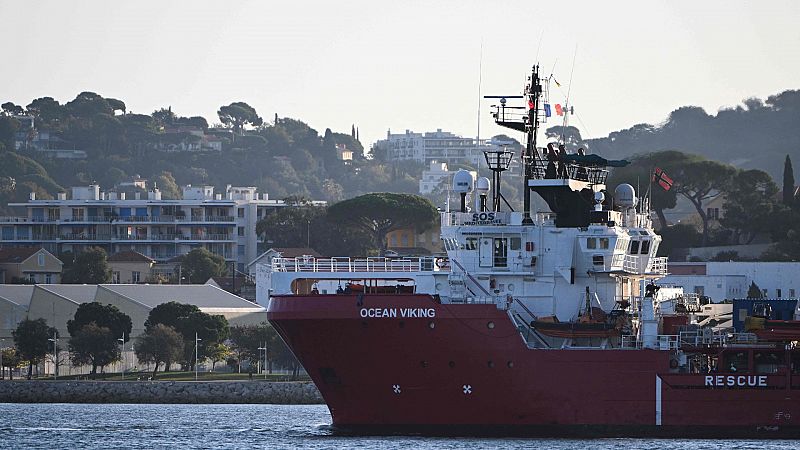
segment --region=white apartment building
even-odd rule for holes
[[[430,194],[445,182],[449,187],[453,175],[457,171],[450,171],[446,162],[431,161],[428,170],[423,171],[421,177],[419,184],[419,193],[422,195],[426,195]],[[477,171],[469,171],[472,175],[473,179],[477,179]]]
[[[415,133],[409,130],[402,134],[393,134],[388,130],[386,139],[377,141],[375,145],[386,149],[387,161],[415,161],[421,163],[428,164],[434,161],[451,164],[467,164],[476,168],[485,163],[484,150],[496,150],[497,146],[491,144],[486,140],[479,140],[472,138],[464,138],[439,129],[435,132]]]
[[[243,271],[246,264],[258,256],[258,238],[256,234],[256,223],[274,209],[288,206],[281,200],[270,200],[267,194],[258,194],[256,187],[233,187],[228,185],[225,193],[215,193],[213,186],[184,186],[182,200],[163,200],[158,189],[127,199],[124,193],[102,192],[97,184],[86,187],[72,187],[70,199],[65,192],[53,200],[36,199],[33,193],[27,202],[8,205],[26,209],[23,217],[0,217],[0,248],[40,246],[57,255],[67,251],[77,252],[89,247],[102,247],[109,255],[130,249],[161,262],[183,255],[195,248],[202,247],[225,258],[229,262],[236,262],[238,270]]]
[[[754,281],[765,298],[784,298],[797,299],[800,295],[800,262],[671,262],[668,269],[669,275],[657,281],[659,285],[682,287],[685,292],[708,296],[716,303],[727,299],[746,298],[750,284]]]

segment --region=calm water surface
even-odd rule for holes
[[[597,440],[439,438],[409,436],[363,437],[336,436],[329,427],[331,420],[326,406],[243,405],[117,405],[51,404],[0,404],[0,441],[4,448],[15,449],[36,448],[61,449],[83,448],[92,449],[123,448],[239,448],[382,449],[386,448],[429,449],[535,448],[548,449],[615,449],[619,448],[716,450],[729,448],[761,450],[800,447],[800,442],[784,441],[707,441],[636,439],[601,439]]]

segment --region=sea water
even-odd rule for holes
[[[760,450],[797,447],[800,442],[788,441],[700,440],[616,439],[579,440],[575,439],[463,438],[439,438],[419,436],[340,436],[330,427],[331,419],[326,406],[246,405],[173,405],[109,404],[0,404],[0,444],[9,449],[94,449],[127,448],[149,449],[160,448],[259,448],[292,449],[297,448],[320,449],[467,449],[522,448],[553,449],[615,449],[619,448],[716,450],[732,448]]]

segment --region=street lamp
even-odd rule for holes
[[[125,350],[125,334],[123,331],[122,336],[122,338],[120,338],[116,339],[122,343],[122,380],[124,380],[125,374],[126,363]]]
[[[53,342],[53,353],[54,373],[54,380],[57,380],[58,364],[58,350],[57,346],[58,338],[56,333],[54,331],[53,336],[53,338],[48,338],[48,342],[49,341]]]
[[[199,380],[198,379],[198,371],[199,367],[198,362],[199,358],[198,356],[199,342],[203,340],[198,337],[198,333],[196,331],[195,336],[195,381]]]
[[[267,373],[266,369],[267,363],[267,353],[268,347],[267,349],[266,344],[265,342],[264,347],[259,347],[258,350],[260,351],[264,350],[264,363],[263,368],[264,378],[266,381],[267,377]]]

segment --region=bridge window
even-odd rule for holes
[[[596,243],[596,238],[587,238],[587,249],[595,249],[597,244]]]
[[[634,255],[638,254],[639,252],[639,241],[637,240],[631,240],[630,245],[629,254]]]
[[[646,255],[649,253],[650,245],[650,241],[648,240],[643,240],[641,243],[641,253],[642,255]]]
[[[465,249],[468,250],[476,250],[478,247],[478,238],[474,237],[467,237],[466,240]]]
[[[517,237],[514,237],[510,238],[510,249],[513,250],[520,250],[521,248],[521,238]]]
[[[599,247],[602,249],[608,249],[609,247],[609,238],[599,238]]]

